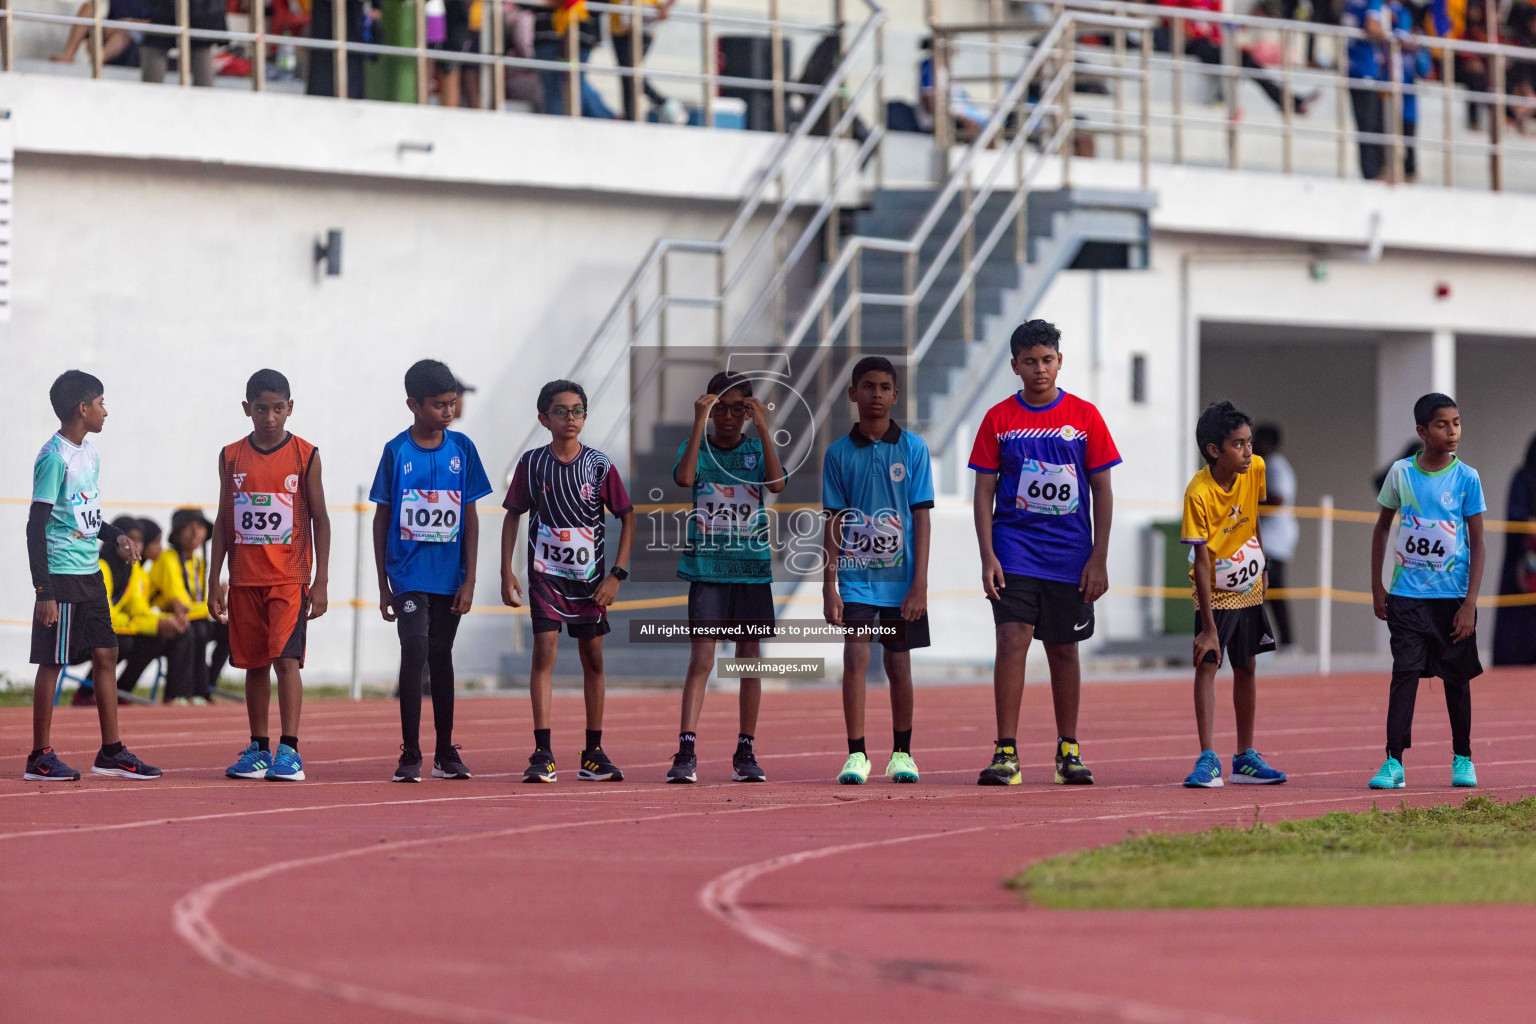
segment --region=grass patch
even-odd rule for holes
[[[1031,866],[1007,882],[1031,903],[1052,908],[1095,909],[1514,903],[1536,903],[1536,796],[1505,804],[1490,796],[1474,796],[1457,805],[1334,813],[1315,818],[1175,835],[1147,833],[1101,848],[1050,858]]]

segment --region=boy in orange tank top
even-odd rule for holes
[[[293,408],[289,383],[282,373],[266,368],[250,377],[242,405],[254,428],[246,438],[224,447],[219,455],[220,503],[213,534],[208,580],[216,584],[227,552],[230,566],[228,595],[210,585],[210,612],[229,626],[231,663],[246,670],[246,699],[252,739],[226,777],[300,782],[305,777],[297,746],[302,694],[301,671],[304,656],[307,620],[321,616],[327,607],[330,528],[323,491],[320,457],[315,447],[285,429]],[[272,671],[277,675],[282,733],[275,754],[271,749],[268,723]]]

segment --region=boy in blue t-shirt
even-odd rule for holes
[[[673,482],[692,491],[693,501],[677,577],[689,582],[688,615],[691,632],[751,625],[770,634],[775,623],[768,527],[763,492],[780,493],[787,483],[768,427],[766,406],[753,396],[751,379],[728,371],[715,374],[695,404],[695,418],[690,437],[679,446]],[[668,772],[667,783],[694,784],[697,775],[696,732],[708,677],[714,662],[715,638],[695,633],[684,683],[678,751]],[[755,734],[761,696],[760,678],[740,679],[738,745],[733,757],[733,782],[764,782],[767,776],[755,758]],[[737,658],[757,658],[761,652],[760,639],[737,639],[735,649]],[[749,418],[759,434],[749,438],[742,433]],[[714,428],[706,439],[706,424]]]
[[[929,454],[925,440],[899,427],[889,416],[900,396],[893,365],[883,356],[866,356],[853,367],[848,396],[858,406],[859,422],[828,448],[823,467],[823,502],[827,515],[825,535],[824,615],[829,625],[889,628],[895,632],[879,635],[892,706],[893,752],[884,775],[898,783],[917,783],[920,775],[911,754],[914,703],[910,650],[931,646],[926,608],[930,535],[929,510],[935,505]],[[870,651],[871,633],[862,631],[845,639],[842,689],[849,755],[837,779],[842,784],[864,784],[871,769],[865,742],[865,681]]]
[[[1387,724],[1387,759],[1369,782],[1370,789],[1404,788],[1403,752],[1410,747],[1415,701],[1420,678],[1438,675],[1443,681],[1453,740],[1452,786],[1476,786],[1470,739],[1471,721],[1470,681],[1482,672],[1476,644],[1476,602],[1484,567],[1483,519],[1486,503],[1478,473],[1455,456],[1462,429],[1457,406],[1452,397],[1434,392],[1419,399],[1414,408],[1417,432],[1424,445],[1422,452],[1392,464],[1379,495],[1380,512],[1372,537],[1372,592],[1375,615],[1388,623],[1393,664]],[[1388,538],[1394,519],[1400,524],[1389,593],[1380,576]]]
[[[475,584],[479,531],[475,502],[492,491],[474,444],[464,434],[446,429],[454,419],[460,385],[446,365],[437,360],[420,360],[404,375],[408,406],[415,418],[413,425],[386,444],[369,497],[377,506],[373,534],[380,593],[379,607],[385,621],[397,621],[402,653],[398,676],[403,743],[393,782],[420,782],[422,759],[419,743],[423,672],[429,673],[436,738],[433,778],[468,779],[471,775],[452,741],[454,686],[452,648],[460,618],[471,609]]]

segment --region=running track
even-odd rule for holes
[[[1252,821],[1256,801],[1266,821],[1371,805],[1364,781],[1379,762],[1386,687],[1382,677],[1263,679],[1261,748],[1293,777],[1286,787],[1185,791],[1175,786],[1193,759],[1188,684],[1102,684],[1085,687],[1082,742],[1101,783],[1089,790],[1049,786],[1049,691],[1032,685],[1025,696],[1025,786],[998,790],[973,785],[993,737],[987,687],[920,689],[916,746],[922,784],[840,787],[831,782],[844,756],[836,691],[767,694],[758,744],[768,786],[728,784],[735,698],[712,693],[704,714],[698,786],[660,786],[675,738],[676,693],[611,697],[605,745],[630,776],[623,784],[577,783],[573,771],[581,724],[580,698],[557,697],[555,740],[565,780],[542,788],[517,783],[531,745],[525,700],[461,701],[459,737],[476,780],[389,785],[398,736],[392,703],[312,702],[303,736],[310,782],[290,785],[226,781],[220,776],[245,731],[240,708],[123,708],[124,732],[135,749],[168,772],[158,784],[94,781],[49,787],[16,781],[30,736],[25,708],[0,713],[0,949],[0,1020],[462,1022],[976,1020],[1006,1012],[1021,1020],[1161,1022],[1529,1020],[1536,1016],[1536,914],[1525,906],[1064,913],[1025,907],[999,883],[1031,858],[1112,841],[1135,829],[1179,830]],[[1536,674],[1499,672],[1476,684],[1476,752],[1483,790],[1511,798],[1536,791]],[[1420,693],[1418,743],[1408,758],[1411,801],[1450,801],[1448,732],[1438,685]],[[95,746],[94,712],[60,708],[54,744],[75,767],[88,766]],[[881,769],[889,714],[881,691],[871,693],[870,746]]]

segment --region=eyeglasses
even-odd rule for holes
[[[587,409],[580,407],[574,407],[570,408],[562,407],[552,407],[549,411],[548,415],[555,419],[563,420],[568,419],[584,419],[587,415]]]
[[[714,406],[714,410],[718,413],[734,417],[740,417],[745,415],[747,411],[747,407],[746,403],[738,402],[739,403],[723,404],[718,403]]]

